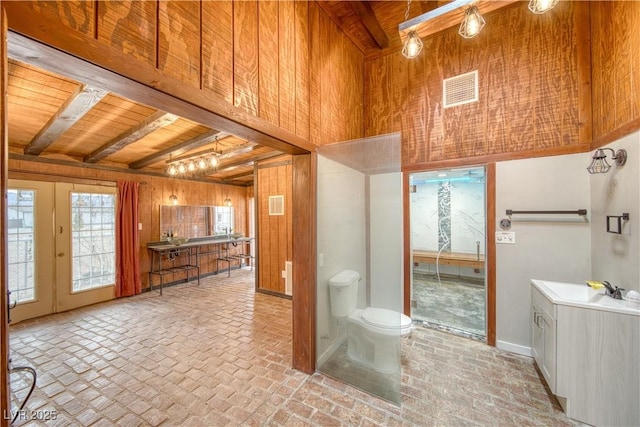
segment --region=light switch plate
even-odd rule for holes
[[[495,234],[495,238],[496,244],[514,244],[516,243],[516,239],[515,232],[509,232],[497,231]]]

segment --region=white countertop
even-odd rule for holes
[[[595,290],[585,284],[556,282],[536,279],[532,279],[531,283],[555,304],[568,306],[572,306],[613,312],[632,315],[640,317],[640,308],[633,308],[628,304],[626,300],[617,300],[604,294],[605,289]]]
[[[210,245],[214,244],[218,245],[223,244],[232,244],[246,242],[253,240],[252,238],[246,237],[240,237],[236,238],[222,238],[200,239],[194,239],[179,245],[175,245],[168,243],[155,243],[146,245],[148,249],[159,252],[188,248],[197,246]]]

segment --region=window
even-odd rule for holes
[[[76,292],[108,285],[112,285],[115,281],[115,194],[83,193],[71,192],[71,218],[72,260],[72,291]]]

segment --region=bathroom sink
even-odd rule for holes
[[[188,238],[168,237],[167,240],[169,243],[175,246],[179,246],[188,242],[189,240],[189,238]]]
[[[606,295],[604,289],[596,290],[585,284],[573,283],[567,283],[539,280],[535,280],[530,281],[555,304],[567,305],[601,310],[640,315],[640,310],[632,308],[623,300],[618,300]]]
[[[595,298],[602,295],[595,290],[585,284],[577,284],[554,282],[545,282],[550,290],[560,298],[567,300],[582,302],[590,302]]]

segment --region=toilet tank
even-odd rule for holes
[[[332,317],[345,317],[350,315],[356,310],[357,304],[358,282],[360,279],[360,273],[350,270],[344,270],[329,279],[330,304]]]

